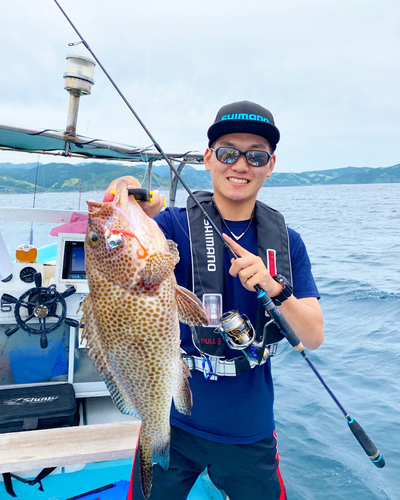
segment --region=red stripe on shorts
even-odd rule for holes
[[[139,443],[139,439],[138,438],[136,445],[135,454],[133,459],[133,463],[131,475],[129,488],[127,498],[126,500],[133,500],[133,478],[134,474],[135,460]],[[139,435],[140,437],[140,433],[139,431]]]
[[[281,491],[280,495],[279,500],[286,500],[286,493],[284,484],[283,479],[281,475],[280,469],[278,464],[277,471],[279,482],[281,487]],[[276,457],[279,463],[279,460],[280,462],[278,451],[278,445],[277,447],[277,452]],[[276,433],[274,430],[274,435],[276,439],[278,441]]]

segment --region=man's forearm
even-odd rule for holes
[[[317,299],[313,297],[301,299],[296,299],[293,295],[279,306],[280,311],[285,317],[302,342],[305,347],[312,350],[316,349],[320,346],[324,339],[323,314]]]

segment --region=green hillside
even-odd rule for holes
[[[20,193],[33,192],[37,178],[37,190],[41,192],[52,192],[104,190],[113,179],[125,175],[131,175],[135,177],[146,186],[147,178],[147,172],[146,165],[135,164],[127,166],[120,163],[102,162],[89,162],[83,164],[73,165],[65,163],[58,163],[40,164],[38,169],[36,163],[28,164],[0,164],[0,193]],[[400,183],[400,163],[394,166],[373,168],[361,167],[349,167],[327,170],[292,173],[274,172],[263,186],[267,187],[305,186],[310,185],[388,183]],[[204,170],[198,170],[187,164],[183,171],[182,177],[191,189],[212,189],[210,173]],[[153,189],[167,189],[169,185],[169,170],[167,165],[153,166],[153,175],[151,184]]]

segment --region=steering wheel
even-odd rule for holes
[[[35,283],[36,287],[30,289],[23,293],[18,299],[8,294],[3,294],[1,298],[3,301],[15,304],[14,311],[14,316],[17,324],[7,329],[4,334],[11,336],[20,328],[31,334],[40,335],[40,344],[42,348],[47,348],[48,344],[47,335],[60,327],[63,322],[73,327],[77,327],[80,323],[73,319],[67,317],[67,307],[65,298],[71,295],[76,291],[75,287],[71,286],[62,293],[57,292],[55,284],[45,288],[41,286],[42,282],[41,273],[35,273]],[[22,309],[27,311],[27,317],[22,318],[21,313]],[[45,321],[49,318],[58,318],[55,323]]]

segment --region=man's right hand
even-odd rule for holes
[[[148,217],[152,218],[156,216],[162,209],[165,205],[165,195],[161,194],[157,189],[153,193],[153,202],[140,202],[139,204]],[[115,191],[118,180],[124,178],[128,183],[128,188],[142,188],[138,180],[132,176],[128,175],[117,179],[113,180],[105,192],[103,199],[112,191]]]

